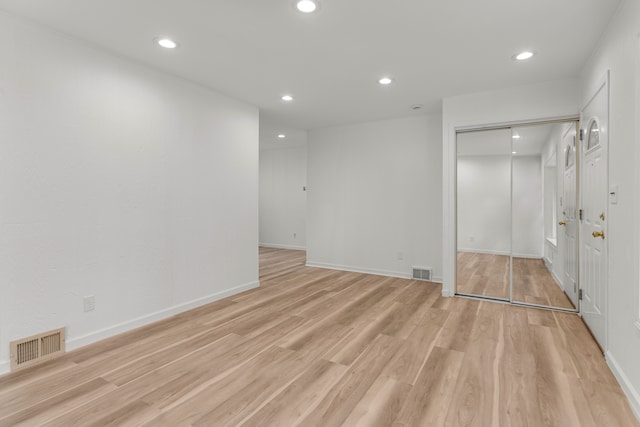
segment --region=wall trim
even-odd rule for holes
[[[443,286],[442,293],[442,297],[446,298],[454,296],[449,289],[445,289]]]
[[[605,359],[609,367],[613,373],[628,399],[632,410],[637,419],[640,421],[640,395],[622,369],[609,350],[605,355]]]
[[[67,351],[71,351],[79,348],[116,335],[172,316],[219,300],[245,291],[259,287],[259,281],[256,281],[230,288],[216,293],[180,304],[152,313],[92,332],[88,334],[70,339],[66,342]],[[0,363],[0,374],[2,367]]]
[[[396,271],[383,270],[360,267],[348,266],[336,264],[315,262],[311,261],[307,261],[306,266],[311,267],[323,268],[328,269],[345,271],[368,274],[407,279],[411,279],[411,274],[409,273],[396,272]]]
[[[10,372],[10,360],[4,360],[0,361],[0,376],[6,374]]]
[[[306,250],[306,246],[287,245],[271,243],[259,243],[258,245],[261,247],[274,248],[278,249],[299,250]]]
[[[540,260],[544,257],[542,255],[536,254],[528,254],[514,253],[511,255],[515,258],[537,259],[541,259]]]
[[[458,252],[471,253],[487,254],[492,255],[501,255],[508,256],[512,253],[509,251],[504,251],[485,249],[478,249],[462,248],[458,248]]]
[[[564,291],[564,285],[560,278],[558,277],[554,271],[551,271],[551,275],[554,280],[559,287],[560,289]]]
[[[310,267],[321,268],[334,270],[345,271],[389,277],[393,277],[405,279],[410,279],[412,278],[410,273],[405,273],[382,270],[365,268],[346,266],[334,264],[326,263],[307,262],[305,266]],[[442,284],[442,277],[435,276],[428,282]]]
[[[539,259],[543,259],[543,256],[538,254],[528,254],[512,253],[508,251],[487,250],[483,249],[479,249],[459,248],[457,252],[472,253],[486,254],[493,255],[497,255],[512,256],[516,258]]]

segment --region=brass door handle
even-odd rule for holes
[[[560,226],[565,226],[566,224],[566,222],[564,221],[562,221],[558,223]]]
[[[605,233],[602,231],[594,231],[592,234],[592,235],[594,238],[601,237],[603,240],[605,237]]]

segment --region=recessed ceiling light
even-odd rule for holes
[[[166,38],[161,38],[157,40],[158,45],[165,48],[169,49],[173,49],[177,47],[177,43],[170,39]]]
[[[512,151],[512,154],[517,154],[517,152],[516,151]]]
[[[276,136],[280,139],[282,139],[286,138],[286,135],[285,134],[279,134]]]
[[[512,138],[515,139],[520,139],[520,135],[513,135]]]
[[[514,58],[519,61],[521,61],[529,59],[534,56],[534,53],[530,51],[525,51],[518,54],[514,55]]]
[[[313,12],[317,9],[318,5],[317,2],[310,0],[301,0],[296,2],[296,8],[301,12],[305,13],[309,13]]]
[[[379,84],[384,85],[388,85],[392,83],[394,81],[389,77],[383,77],[378,80],[378,82]]]
[[[284,95],[280,98],[284,101],[292,101],[293,99],[294,98],[290,95]]]

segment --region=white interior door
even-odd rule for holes
[[[607,263],[606,227],[608,190],[608,162],[607,158],[608,142],[609,85],[607,75],[581,114],[581,125],[582,139],[580,147],[581,163],[581,179],[580,186],[582,217],[580,228],[580,286],[583,292],[581,311],[583,318],[602,348],[606,350],[606,333]]]
[[[565,135],[562,142],[564,149],[564,171],[562,215],[559,224],[562,227],[560,232],[564,234],[564,278],[563,283],[565,292],[569,297],[576,308],[578,307],[578,299],[577,278],[578,272],[577,255],[578,251],[577,242],[577,200],[576,196],[577,182],[576,148],[576,134],[575,125],[574,128]]]

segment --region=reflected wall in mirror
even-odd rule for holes
[[[509,300],[511,237],[511,134],[510,129],[501,129],[461,133],[457,135],[457,269],[456,278],[458,294],[481,296]]]
[[[576,121],[457,133],[457,255],[456,294],[491,298],[531,305],[573,310],[577,307],[577,253],[576,178],[577,174],[576,151]]]
[[[565,159],[565,144],[569,138],[574,150],[575,122],[518,127],[513,127],[512,196],[512,216],[513,220],[512,239],[512,300],[515,302],[574,310],[575,306],[566,290],[567,286],[574,288],[575,282],[566,284],[564,270],[575,256],[575,243],[567,242],[565,231],[571,216],[566,209],[575,209],[575,179],[567,181],[568,186],[573,185],[573,189],[565,188],[564,169],[558,167],[558,158]],[[569,224],[569,228],[576,226]]]

